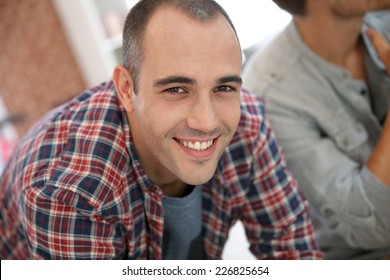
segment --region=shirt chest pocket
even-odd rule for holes
[[[369,134],[365,126],[348,113],[343,107],[338,111],[322,115],[327,117],[319,118],[318,122],[326,137],[332,140],[334,144],[340,151],[353,160],[362,164],[366,162],[372,151]]]
[[[336,145],[341,151],[345,152],[348,156],[357,161],[363,163],[367,160],[371,152],[368,143],[368,133],[364,126],[360,123],[355,121],[350,121],[352,122],[347,122],[340,126],[333,133],[333,139]]]

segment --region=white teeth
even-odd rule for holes
[[[209,140],[211,141],[202,142],[196,141],[194,143],[192,142],[181,141],[181,143],[182,145],[191,149],[198,150],[198,151],[205,150],[211,147],[213,143],[213,140]]]
[[[194,147],[195,150],[200,150],[201,148],[201,143],[197,141],[196,140]]]

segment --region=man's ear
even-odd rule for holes
[[[118,65],[114,68],[113,75],[113,80],[119,99],[121,103],[128,112],[132,112],[134,110],[133,97],[133,80],[130,74],[127,70],[123,65]]]

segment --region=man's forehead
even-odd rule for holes
[[[148,23],[146,27],[146,34],[151,33],[158,33],[152,31],[169,31],[178,32],[185,28],[192,28],[196,26],[206,28],[210,25],[218,21],[222,17],[228,25],[227,21],[220,12],[206,19],[199,19],[192,16],[181,9],[173,6],[164,5],[158,8],[153,14],[150,18]],[[191,33],[191,30],[186,31]]]
[[[204,43],[212,47],[215,40],[227,39],[228,41],[233,42],[240,48],[237,36],[227,19],[226,19],[220,11],[212,17],[206,20],[200,20],[192,17],[178,8],[169,6],[159,7],[151,17],[148,24],[147,24],[143,40],[145,44],[144,47],[149,47],[157,44],[157,42],[166,42],[165,47],[169,45],[170,40],[191,40],[190,36],[197,36],[201,40],[205,40]]]
[[[217,64],[225,63],[223,67],[231,67],[232,63],[236,69],[236,60],[241,65],[241,49],[236,34],[222,13],[217,14],[215,17],[207,21],[200,21],[193,18],[177,8],[171,7],[161,7],[151,18],[143,39],[143,63],[148,62],[149,67],[165,68],[174,66],[185,74],[191,64],[191,69],[196,69],[198,67],[208,67],[207,62],[214,64],[212,68]]]

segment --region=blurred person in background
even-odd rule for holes
[[[225,11],[212,0],[143,0],[136,4],[127,17],[123,34],[124,65],[118,65],[113,72],[113,80],[90,89],[49,113],[29,131],[20,144],[0,179],[0,259],[220,259],[231,227],[240,219],[245,228],[251,251],[258,259],[321,259],[323,254],[317,249],[308,210],[308,203],[300,193],[295,180],[287,169],[282,153],[264,116],[264,107],[260,98],[241,89],[241,48],[233,26]]]
[[[390,5],[390,0],[273,0],[279,6],[292,14],[293,20],[285,30],[262,51],[252,56],[244,71],[244,85],[265,98],[267,116],[285,153],[288,164],[309,201],[318,243],[325,254],[326,259],[345,259],[354,258],[371,259],[382,258],[390,253],[390,121],[388,116],[390,89],[389,69],[390,65],[390,52],[384,38],[390,39]]]

